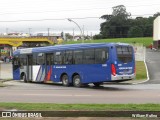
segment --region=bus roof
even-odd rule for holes
[[[50,46],[42,47],[28,48],[20,49],[16,50],[13,54],[15,57],[15,55],[24,54],[40,53],[46,53],[54,51],[58,51],[69,50],[81,49],[88,48],[94,48],[105,47],[109,46],[107,47],[119,45],[126,45],[124,46],[128,45],[127,46],[130,44],[122,43],[83,43],[81,44],[70,44],[60,45]]]

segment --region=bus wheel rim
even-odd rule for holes
[[[80,84],[80,80],[81,79],[77,78],[75,80],[75,85],[79,85]]]
[[[68,78],[66,77],[64,77],[63,82],[64,85],[67,85],[68,83]]]

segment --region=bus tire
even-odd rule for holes
[[[94,84],[94,86],[98,87],[104,83],[101,82],[92,83]]]
[[[76,87],[81,87],[82,86],[81,79],[79,75],[75,75],[73,78],[73,85]]]
[[[27,83],[26,75],[25,74],[22,76],[22,80],[26,83]]]
[[[64,74],[61,79],[62,81],[63,86],[69,86],[69,82],[68,75]]]

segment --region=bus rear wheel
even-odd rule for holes
[[[69,86],[69,82],[68,75],[67,76],[66,74],[62,76],[62,82],[63,86]]]
[[[103,84],[102,82],[96,82],[98,83],[94,83],[93,82],[94,86],[99,87],[100,85],[104,85]]]
[[[81,79],[79,75],[75,75],[73,78],[73,85],[76,87],[81,87],[82,86]]]

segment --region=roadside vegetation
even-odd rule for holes
[[[105,111],[103,110],[110,111],[114,110],[133,111],[160,111],[160,104],[63,104],[45,103],[0,103],[0,110],[10,110],[14,109],[19,110],[28,110],[49,111],[53,110],[51,111],[69,110],[76,110],[97,111]]]
[[[151,37],[143,37],[139,38],[118,38],[106,39],[92,40],[84,40],[84,43],[124,43],[135,44],[139,43],[137,44],[142,44],[146,47],[147,47],[153,42],[153,38]],[[77,40],[79,41],[68,41],[64,43],[66,44],[74,44],[83,43],[83,41],[81,40]]]
[[[0,83],[0,87],[4,87],[5,86],[1,80]]]
[[[0,87],[4,86],[3,85],[1,81],[0,83]]]
[[[7,86],[2,83],[13,80],[11,79],[6,79],[4,80],[0,80],[0,87],[4,87]]]

